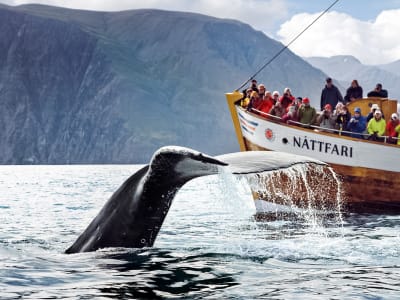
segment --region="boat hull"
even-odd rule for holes
[[[394,172],[357,167],[347,166],[330,163],[329,164],[339,176],[342,183],[344,200],[342,204],[345,211],[353,212],[374,213],[389,213],[400,213],[399,189],[400,185],[400,177],[398,173]],[[244,138],[244,142],[248,151],[272,151],[274,150],[261,147]]]
[[[234,98],[239,96],[230,93],[227,97],[240,147],[242,151],[278,151],[311,157],[328,163],[340,177],[343,184],[344,205],[348,211],[360,212],[387,213],[400,213],[400,196],[399,192],[400,182],[400,166],[399,162],[400,152],[400,146],[373,142],[327,132],[323,132],[297,126],[284,124],[274,119],[262,117],[256,114],[248,112],[235,104]]]

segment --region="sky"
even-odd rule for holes
[[[335,55],[352,55],[359,59],[362,63],[372,65],[389,63],[400,59],[400,0],[339,0],[330,11],[317,21],[312,27],[290,46],[291,50],[302,57],[319,56],[327,57]],[[250,24],[254,29],[262,31],[270,37],[280,41],[286,45],[319,15],[337,0],[112,0],[38,0],[34,1],[18,0],[0,0],[0,4],[17,5],[29,3],[36,3],[80,9],[111,11],[146,8],[194,12],[222,18],[235,19]]]

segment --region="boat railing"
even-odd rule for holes
[[[303,123],[291,120],[287,120],[287,124],[308,129],[312,129],[315,131],[322,132],[326,132],[330,133],[337,134],[340,136],[347,136],[356,135],[362,137],[363,140],[369,140],[370,134],[366,133],[357,133],[340,129],[334,129],[322,127],[316,125],[304,124]],[[279,122],[283,122],[282,118],[256,109],[251,107],[251,111],[268,119],[274,120]],[[380,136],[379,138],[383,140],[384,143],[388,143],[389,145],[388,140],[390,139],[394,140],[398,140],[400,138],[385,136]]]

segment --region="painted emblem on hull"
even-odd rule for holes
[[[272,129],[268,128],[265,131],[265,138],[266,136],[267,140],[272,141],[274,141],[275,137],[274,132],[273,133]]]

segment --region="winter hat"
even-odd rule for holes
[[[394,112],[391,116],[391,119],[394,120],[398,120],[398,115],[395,113]]]
[[[357,107],[354,109],[354,112],[359,113],[361,113],[361,108]]]
[[[378,109],[379,111],[379,105],[377,104],[372,104],[371,109]]]
[[[374,116],[377,114],[382,114],[380,110],[378,109],[374,112]]]
[[[310,102],[309,98],[305,97],[307,98],[303,98],[302,103],[307,104],[311,103]]]

